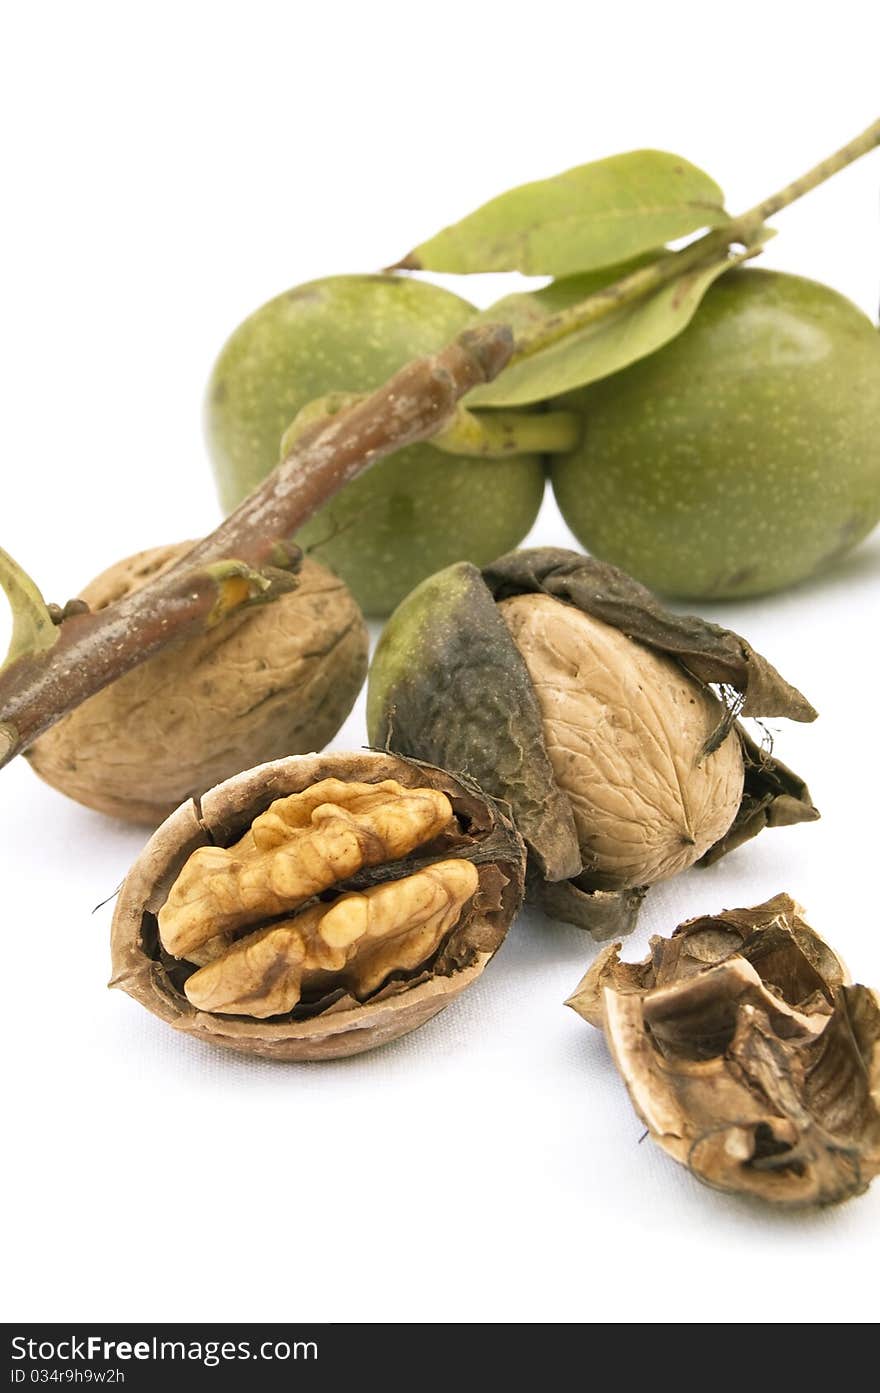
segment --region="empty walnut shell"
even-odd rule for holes
[[[804,781],[752,741],[736,716],[783,716],[807,722],[817,715],[808,701],[739,635],[695,616],[671,614],[643,586],[612,566],[564,549],[540,548],[512,552],[482,570],[461,562],[422,582],[393,613],[378,644],[369,676],[368,725],[371,744],[469,773],[490,794],[508,804],[529,849],[529,895],[551,915],[578,924],[600,939],[630,930],[648,886],[699,862],[708,864],[765,828],[817,818]]]
[[[273,601],[237,612],[206,632],[168,647],[83,703],[34,743],[26,754],[34,770],[49,784],[85,805],[132,822],[156,825],[184,800],[232,774],[265,761],[322,748],[332,739],[351,709],[367,672],[368,634],[360,610],[344,583],[308,556],[303,559],[296,588]],[[175,562],[193,543],[182,543],[139,553],[116,564],[80,592],[92,609],[98,609],[132,592]]]
[[[291,757],[245,771],[181,806],[159,827],[129,872],[120,893],[112,925],[112,981],[174,1028],[213,1044],[278,1060],[317,1060],[355,1054],[399,1037],[427,1021],[480,975],[502,940],[523,899],[525,850],[519,835],[495,803],[466,779],[393,755],[365,752]]]
[[[620,943],[606,947],[567,1004],[603,1032],[636,1109],[655,1141],[708,1185],[790,1207],[832,1204],[862,1193],[880,1170],[880,1000],[865,986],[849,985],[845,968],[825,942],[802,920],[800,908],[782,893],[761,906],[693,919],[681,925],[669,939],[652,938],[650,955],[642,964],[619,961]]]

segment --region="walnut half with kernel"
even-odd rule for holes
[[[501,942],[522,900],[525,850],[519,835],[500,809],[468,780],[397,756],[366,752],[293,757],[248,770],[181,806],[155,833],[123,884],[112,926],[113,986],[119,986],[177,1029],[216,1044],[271,1058],[306,1061],[353,1054],[394,1039],[428,1020],[480,974]]]

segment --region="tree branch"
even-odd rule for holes
[[[372,463],[405,445],[431,437],[451,419],[458,400],[475,386],[493,379],[511,357],[512,337],[508,327],[489,325],[466,331],[438,354],[409,363],[373,394],[338,415],[305,429],[273,474],[214,531],[169,569],[126,598],[95,612],[70,614],[61,624],[57,639],[48,650],[21,655],[0,671],[0,768],[67,712],[171,642],[203,631],[245,605],[266,602],[293,586],[302,555],[289,539],[329,498]]]
[[[0,670],[0,768],[67,712],[172,641],[203,631],[244,605],[266,602],[293,585],[302,554],[289,539],[326,501],[371,463],[410,443],[430,438],[454,421],[457,402],[474,387],[494,379],[512,357],[514,345],[510,328],[502,325],[484,325],[464,332],[440,353],[408,364],[372,395],[292,433],[290,449],[274,472],[211,534],[169,569],[128,597],[95,613],[79,613],[77,604],[46,608],[35,586],[11,563],[6,578],[12,604],[29,610],[16,615],[10,659]],[[520,334],[516,357],[525,357],[641,298],[706,258],[725,257],[732,242],[752,246],[767,219],[880,143],[880,120],[847,145],[759,205],[675,253],[671,253]],[[459,415],[446,446],[454,445],[466,426],[503,439],[508,422],[497,412],[492,426]],[[559,412],[556,422],[563,444],[571,424]],[[51,636],[48,623],[59,624],[58,638]]]

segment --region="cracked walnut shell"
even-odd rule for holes
[[[180,807],[156,832],[126,878],[114,916],[112,936],[113,985],[121,988],[176,1028],[212,1043],[272,1058],[303,1061],[353,1054],[396,1038],[428,1020],[480,974],[505,935],[522,899],[525,850],[511,822],[473,784],[426,765],[377,752],[287,758],[244,772]]]
[[[652,938],[650,956],[642,963],[620,962],[618,943],[603,950],[567,1004],[603,1032],[636,1109],[654,1140],[702,1181],[714,1187],[791,1207],[833,1204],[864,1192],[880,1170],[880,1000],[866,986],[850,985],[843,963],[802,918],[800,908],[782,893],[762,905],[694,919],[682,924],[669,939]]]
[[[366,674],[369,635],[358,607],[344,583],[313,559],[304,557],[294,589],[268,604],[245,608],[204,633],[169,646],[80,705],[34,743],[26,755],[35,771],[49,784],[91,808],[130,821],[155,826],[181,803],[242,769],[283,756],[319,750],[332,739],[349,713]],[[82,598],[95,610],[125,596],[174,563],[193,544],[183,543],[138,553],[110,568],[83,589]]]

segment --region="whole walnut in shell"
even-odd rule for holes
[[[572,552],[547,548],[510,553],[482,571],[462,562],[426,580],[396,609],[378,645],[369,678],[368,721],[371,743],[466,772],[493,796],[508,803],[529,849],[529,894],[554,916],[582,925],[602,939],[631,928],[646,888],[697,863],[715,859],[764,828],[817,817],[804,782],[752,741],[735,716],[783,715],[808,722],[816,714],[808,702],[738,635],[698,618],[667,613],[644,587],[613,567]]]
[[[35,771],[55,788],[91,808],[135,822],[155,825],[188,797],[245,768],[280,757],[320,749],[332,739],[350,711],[367,672],[368,634],[360,610],[344,583],[316,561],[303,558],[296,588],[268,604],[242,609],[201,635],[172,644],[79,706],[34,743],[26,755]],[[182,543],[130,556],[97,577],[81,593],[91,609],[99,609],[132,592],[184,555],[192,543]]]
[[[741,745],[732,731],[707,755],[704,749],[723,716],[719,701],[665,654],[658,654],[597,619],[544,594],[524,594],[501,601],[499,610],[525,663],[538,701],[546,746],[557,785],[568,797],[581,852],[590,865],[593,884],[606,889],[634,888],[667,879],[699,859],[726,833],[742,800],[744,769]]]
[[[178,808],[155,833],[127,876],[116,907],[112,932],[113,986],[120,987],[175,1028],[211,1043],[281,1060],[314,1060],[354,1054],[396,1038],[431,1018],[483,972],[521,904],[526,850],[511,822],[475,785],[430,766],[384,754],[367,752],[292,757],[243,772]]]

